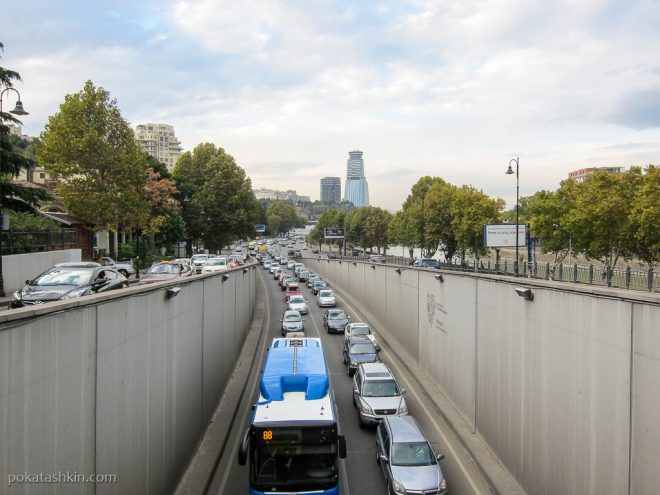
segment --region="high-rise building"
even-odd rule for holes
[[[320,179],[320,201],[328,203],[339,203],[341,200],[341,181],[340,177],[325,177]]]
[[[356,207],[369,206],[369,201],[368,184],[364,172],[364,162],[362,157],[363,151],[350,151],[347,166],[347,176],[344,196],[344,200],[352,202]]]
[[[139,124],[136,129],[136,139],[144,151],[164,164],[171,170],[174,165],[181,154],[182,149],[180,141],[175,136],[173,126],[165,124],[151,123]]]
[[[568,177],[569,179],[573,179],[577,182],[582,182],[588,178],[592,174],[600,171],[604,171],[610,173],[617,174],[621,174],[626,172],[625,167],[615,166],[606,166],[602,167],[593,167],[580,169],[575,171],[569,172]]]

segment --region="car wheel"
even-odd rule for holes
[[[128,278],[129,276],[128,271],[124,269],[121,269],[117,271],[125,277]]]

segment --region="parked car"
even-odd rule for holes
[[[124,260],[116,261],[110,257],[102,257],[103,266],[110,266],[116,269],[116,270],[127,278],[135,273],[133,262],[133,260]]]
[[[380,255],[370,255],[368,259],[369,259],[369,262],[374,263],[385,263],[386,261],[384,256]]]
[[[335,293],[331,290],[319,290],[317,297],[317,305],[320,307],[336,307],[337,303],[336,302],[336,297]]]
[[[343,361],[347,368],[347,372],[349,376],[353,376],[356,371],[359,364],[362,363],[367,363],[378,362],[379,360],[378,352],[372,343],[368,338],[359,336],[354,336],[345,340],[343,351]]]
[[[11,294],[10,308],[17,308],[61,300],[71,299],[83,296],[128,287],[128,281],[119,271],[111,267],[105,267],[93,262],[63,263],[57,264],[42,273],[32,280],[28,280],[23,288]]]
[[[363,336],[369,338],[374,345],[377,350],[380,350],[380,346],[378,345],[376,337],[374,333],[369,326],[365,323],[352,323],[346,326],[344,334],[347,340],[350,336]]]
[[[225,271],[229,269],[226,258],[211,258],[207,263],[202,269],[202,273],[212,273],[216,272]]]
[[[415,267],[430,268],[440,268],[440,264],[438,260],[427,258],[419,258],[421,259],[416,259],[413,263],[414,268]]]
[[[304,320],[302,317],[300,312],[295,310],[288,310],[284,312],[282,319],[280,319],[281,324],[281,334],[286,337],[288,332],[304,332]]]
[[[193,270],[193,274],[200,274],[204,265],[206,264],[209,258],[209,254],[196,254],[191,257],[190,264]]]
[[[345,314],[344,310],[338,309],[331,309],[326,311],[323,317],[323,324],[326,329],[328,333],[338,333],[343,332],[345,327],[350,321],[350,316]]]
[[[388,493],[436,493],[440,495],[446,495],[448,487],[439,462],[445,458],[443,454],[435,455],[431,446],[416,420],[411,415],[384,417],[378,426],[376,436],[376,443],[377,461],[383,472],[388,489]]]
[[[141,285],[177,279],[191,276],[192,272],[188,270],[186,266],[182,264],[165,261],[161,261],[153,264],[141,277],[138,284]]]
[[[312,292],[315,296],[316,295],[318,294],[320,290],[329,288],[326,282],[320,279],[318,279],[314,281],[312,288]]]
[[[405,389],[400,389],[394,376],[386,364],[380,362],[376,363],[365,363],[359,364],[353,380],[353,405],[358,409],[358,419],[360,427],[370,424],[378,424],[383,417],[393,415],[404,415],[408,413],[407,406],[403,396]]]
[[[307,314],[309,311],[307,304],[307,302],[302,294],[298,295],[294,295],[289,298],[287,303],[289,310],[294,310],[298,311],[302,314]]]

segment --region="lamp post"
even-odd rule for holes
[[[1,91],[0,92],[0,125],[4,125],[4,117],[2,113],[2,103],[4,95],[10,91],[12,91],[16,93],[18,97],[14,109],[9,112],[16,115],[28,115],[28,112],[24,110],[21,100],[20,93],[15,89],[11,87],[8,87]],[[6,297],[4,286],[3,268],[2,261],[2,234],[0,231],[0,297]],[[0,229],[4,229],[4,217],[2,213],[2,181],[1,174],[2,176],[1,151],[0,154]]]
[[[515,162],[516,166],[516,172],[515,170],[516,178],[516,233],[515,237],[516,251],[516,258],[514,264],[514,276],[518,277],[519,271],[519,241],[518,237],[519,223],[519,157],[510,160],[507,171],[505,173],[509,175],[513,174],[514,172],[511,164]]]

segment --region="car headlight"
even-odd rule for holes
[[[439,490],[442,491],[446,491],[447,489],[447,484],[446,479],[443,478],[441,482],[440,481]]]
[[[406,490],[404,486],[399,482],[395,480],[394,479],[392,487],[395,493],[401,495],[406,495]]]
[[[402,415],[408,414],[408,411],[407,406],[404,402],[398,410],[398,413]]]
[[[85,287],[77,289],[76,289],[65,294],[60,298],[64,300],[79,297],[87,294],[89,290],[89,288]]]
[[[354,361],[351,360],[350,362],[350,366],[355,367],[357,367],[358,366],[358,362]]]
[[[373,414],[373,412],[371,408],[368,405],[360,403],[360,411],[364,414]]]

